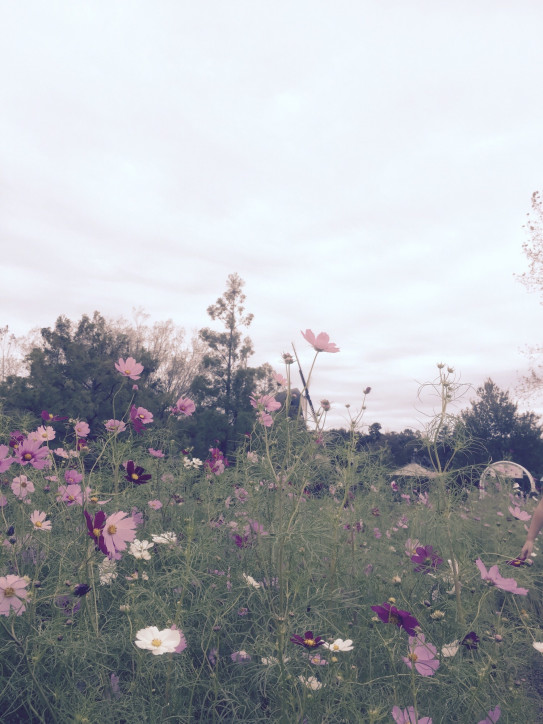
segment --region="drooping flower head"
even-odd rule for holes
[[[480,559],[476,559],[476,564],[481,574],[482,579],[487,582],[487,583],[507,592],[520,595],[528,595],[528,589],[519,587],[515,579],[502,577],[500,573],[497,565],[492,566],[488,571]]]
[[[144,366],[136,361],[133,357],[128,357],[125,362],[124,358],[119,358],[118,363],[115,363],[115,367],[120,374],[130,379],[135,380],[140,379],[140,375],[144,368]]]
[[[510,506],[509,505],[508,509],[512,516],[521,521],[526,521],[530,520],[531,516],[528,512],[520,509],[518,505],[514,507]]]
[[[104,424],[107,431],[117,434],[122,432],[126,430],[126,425],[123,421],[114,419],[109,419]]]
[[[42,447],[42,442],[38,440],[32,440],[29,438],[24,438],[15,449],[15,461],[23,466],[29,464],[36,469],[42,469],[50,465],[50,454],[47,447]]]
[[[131,542],[135,539],[136,533],[135,529],[136,524],[132,516],[125,512],[120,511],[108,517],[105,521],[102,533],[109,556],[117,560],[121,558],[120,552],[127,548],[127,542]]]
[[[161,655],[165,653],[175,653],[181,642],[181,632],[170,628],[159,631],[156,626],[151,626],[137,631],[135,645],[142,649],[149,650],[155,655]]]
[[[303,636],[298,635],[296,634],[290,637],[290,641],[295,644],[302,646],[307,649],[314,649],[325,644],[325,642],[323,638],[319,636],[314,636],[313,631],[306,631]]]
[[[56,415],[45,410],[44,409],[41,413],[41,417],[43,421],[49,422],[53,422],[66,420],[69,418]]]
[[[191,416],[195,412],[196,408],[195,403],[190,399],[181,397],[176,401],[175,405],[170,408],[170,413],[178,417],[187,416]]]
[[[394,623],[398,628],[403,629],[411,636],[415,636],[417,632],[415,629],[421,625],[413,615],[406,611],[398,609],[387,601],[381,605],[372,606],[371,608],[377,615],[382,622],[387,623]]]
[[[409,638],[409,652],[407,657],[401,657],[409,668],[415,667],[416,671],[423,676],[432,676],[436,671],[440,664],[436,657],[437,649],[432,643],[426,643],[424,634],[420,633],[417,636]]]
[[[140,466],[136,466],[132,460],[128,460],[126,468],[126,473],[125,479],[135,485],[140,485],[146,483],[150,481],[152,476],[149,474],[145,473],[144,468]]]
[[[460,643],[463,646],[469,650],[474,650],[478,648],[479,638],[475,631],[471,631],[464,637]]]
[[[425,574],[429,573],[430,571],[434,571],[443,563],[443,559],[434,551],[433,546],[421,546],[416,549],[416,553],[411,556],[411,561],[417,564],[413,571],[417,572],[421,572]]]
[[[19,576],[11,574],[0,578],[0,615],[8,616],[12,608],[18,616],[25,612],[25,608],[24,602],[29,598],[29,593],[26,589],[27,584],[27,580]]]
[[[308,329],[305,332],[301,331],[302,335],[307,342],[312,345],[316,352],[323,352],[336,353],[340,351],[340,350],[335,344],[330,342],[329,334],[321,331],[316,337],[312,330]]]

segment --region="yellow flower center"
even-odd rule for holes
[[[95,496],[94,496],[90,498],[90,502],[94,504],[98,503],[98,498]]]
[[[136,473],[132,473],[131,478],[134,480],[138,480],[139,478],[139,477]]]
[[[70,501],[74,501],[75,499],[75,497],[71,495],[68,495],[68,500]]]
[[[32,453],[26,453],[23,455],[23,459],[27,461],[30,461],[32,458]]]
[[[315,640],[313,639],[304,639],[304,644],[309,647],[311,647],[315,646]]]
[[[15,591],[13,587],[7,587],[4,591],[4,595],[6,598],[11,597],[12,597],[15,595]]]
[[[410,653],[407,657],[411,662],[415,662],[418,660],[418,656],[414,653]]]
[[[131,370],[129,369],[125,369],[125,374],[128,376],[132,374]]]
[[[108,526],[107,530],[108,534],[113,535],[117,532],[117,529],[115,525],[112,524]]]
[[[151,641],[152,646],[157,647],[157,648],[161,646],[162,644],[162,643],[161,639],[156,638]]]
[[[388,621],[393,623],[397,625],[399,622],[399,617],[395,614],[391,612],[390,611]]]
[[[41,528],[42,526],[42,522],[40,520],[36,520],[38,521],[35,521],[34,525],[36,526],[34,527]]]
[[[101,530],[97,528],[94,528],[93,530],[93,534],[96,539],[100,538],[101,532]]]
[[[337,651],[339,651],[339,645],[335,644],[332,646],[332,650]]]

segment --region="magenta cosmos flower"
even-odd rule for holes
[[[312,631],[306,631],[303,636],[298,635],[294,635],[290,637],[290,641],[307,649],[313,649],[318,647],[324,645],[325,642],[323,638],[319,636],[314,636]]]
[[[196,408],[195,403],[191,399],[187,398],[180,397],[177,401],[174,406],[170,408],[171,414],[178,416],[190,416],[194,413]]]
[[[482,580],[487,581],[489,585],[493,585],[500,589],[514,594],[523,595],[528,595],[528,589],[519,587],[515,579],[502,577],[498,569],[497,565],[492,566],[488,571],[480,559],[477,559],[476,564],[481,574]]]
[[[421,546],[416,549],[416,553],[411,556],[411,561],[417,564],[414,570],[426,574],[437,569],[443,562],[443,559],[437,555],[432,546]]]
[[[4,577],[0,577],[0,615],[9,615],[11,609],[15,610],[16,615],[21,615],[25,610],[24,601],[28,600],[29,592],[26,590],[27,582],[24,578],[14,575],[8,575]]]
[[[432,676],[436,671],[440,664],[436,656],[437,650],[435,646],[430,643],[426,643],[424,634],[420,633],[415,637],[409,637],[409,652],[407,657],[401,657],[409,668],[415,667],[416,671],[423,676]]]
[[[127,549],[127,542],[131,542],[135,539],[136,533],[135,529],[136,524],[132,516],[124,512],[120,511],[109,516],[105,521],[102,533],[109,557],[117,560],[121,558],[120,551]]]
[[[316,337],[312,330],[308,329],[304,332],[302,330],[302,335],[307,342],[312,345],[316,352],[323,352],[336,353],[340,351],[340,350],[335,344],[330,342],[329,334],[321,331]]]
[[[396,724],[432,724],[432,719],[428,717],[417,718],[414,707],[408,707],[403,710],[396,706],[394,706],[391,713]]]
[[[49,466],[49,451],[47,447],[42,447],[42,442],[37,440],[33,440],[26,438],[19,443],[16,449],[15,461],[23,466],[29,464],[36,469],[42,469]]]
[[[150,474],[146,474],[144,468],[140,466],[136,466],[132,460],[128,460],[126,467],[126,473],[125,479],[135,485],[138,485],[146,483],[150,481],[152,476]]]
[[[128,378],[134,380],[140,379],[141,372],[143,371],[144,367],[143,365],[139,363],[132,357],[128,357],[126,361],[120,357],[118,363],[115,363],[115,367],[119,373]]]
[[[371,608],[377,615],[382,622],[387,623],[393,623],[401,629],[403,628],[410,636],[415,636],[416,632],[415,629],[420,625],[418,621],[413,615],[406,611],[398,609],[390,603],[386,602],[381,605],[373,606]]]
[[[44,421],[51,422],[62,421],[68,419],[68,417],[63,417],[56,415],[45,410],[44,409],[41,413],[41,417]]]

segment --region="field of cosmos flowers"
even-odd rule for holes
[[[221,722],[448,724],[543,723],[543,675],[542,575],[538,556],[523,565],[517,558],[535,502],[522,496],[508,481],[492,481],[486,490],[458,485],[453,463],[434,456],[435,479],[395,478],[376,455],[357,447],[363,407],[352,415],[349,439],[337,440],[324,430],[326,400],[306,423],[289,410],[289,358],[283,375],[276,374],[277,389],[253,399],[258,414],[255,427],[229,460],[217,446],[201,461],[179,446],[165,430],[153,431],[153,412],[137,406],[137,381],[143,368],[135,359],[112,360],[119,374],[119,385],[134,385],[134,398],[125,413],[104,422],[102,436],[91,438],[87,421],[62,418],[50,410],[23,430],[3,416],[0,426],[0,707],[2,723]],[[442,430],[453,383],[441,364],[435,388],[444,402],[426,440],[430,450]],[[339,352],[326,334],[303,333],[318,354]],[[194,402],[181,397],[169,411],[177,419],[194,414]],[[281,404],[274,396],[280,386],[288,393]]]

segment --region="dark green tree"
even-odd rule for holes
[[[10,375],[0,386],[0,399],[6,412],[30,412],[38,416],[45,410],[61,415],[87,420],[91,428],[91,434],[102,431],[101,423],[115,415],[118,419],[124,414],[134,394],[131,381],[125,379],[122,390],[115,396],[115,409],[112,408],[113,399],[123,380],[114,366],[120,357],[127,358],[129,348],[127,336],[119,333],[97,312],[91,318],[85,314],[76,324],[63,315],[57,319],[54,328],[41,328],[39,344],[33,347],[26,356],[27,376]],[[148,378],[156,367],[157,363],[144,348],[135,353],[144,367],[135,402],[149,409],[159,418],[167,403],[157,382],[147,384]]]
[[[476,444],[470,447],[468,455],[469,461],[473,464],[509,459],[522,465],[531,471],[537,473],[543,471],[543,449],[542,430],[539,416],[532,412],[519,413],[517,404],[512,400],[508,391],[501,390],[490,378],[477,390],[477,399],[473,400],[470,408],[461,412],[459,424],[464,425],[467,437],[472,439]]]
[[[243,434],[251,431],[255,418],[254,408],[250,405],[250,397],[255,393],[258,382],[268,374],[268,366],[254,368],[248,367],[248,360],[254,351],[251,339],[247,336],[243,337],[242,328],[250,326],[254,315],[245,312],[244,304],[246,297],[243,291],[244,281],[236,273],[228,275],[225,293],[213,304],[208,307],[207,312],[211,319],[222,323],[224,331],[217,331],[207,327],[200,330],[199,337],[206,346],[203,362],[204,371],[194,379],[189,392],[197,404],[209,411],[206,417],[209,428],[207,435],[210,441],[218,441],[226,452],[232,451]]]

